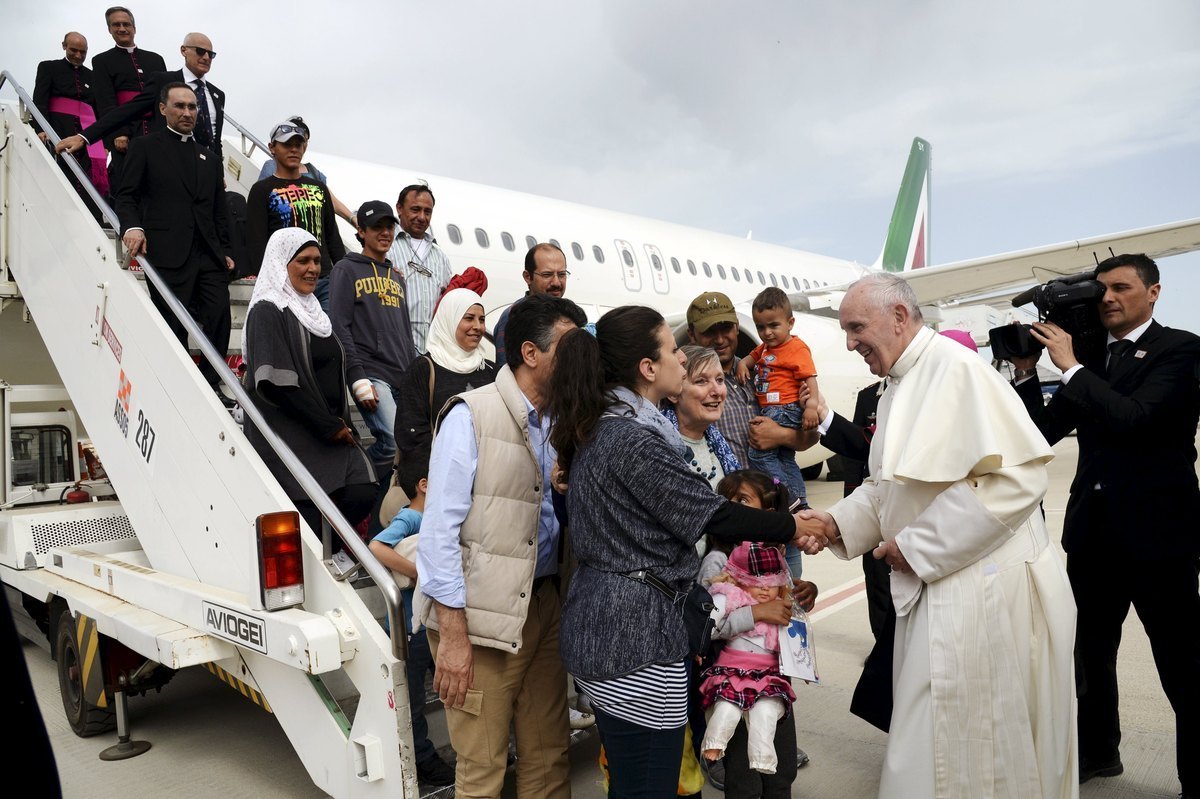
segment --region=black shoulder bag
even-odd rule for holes
[[[688,637],[690,655],[694,657],[707,651],[715,624],[711,614],[715,606],[711,596],[704,586],[695,581],[687,591],[678,591],[646,569],[622,573],[625,577],[645,584],[664,594],[680,614]]]

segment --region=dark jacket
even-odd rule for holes
[[[60,138],[79,133],[82,127],[77,116],[50,112],[50,101],[52,97],[63,97],[80,101],[94,107],[94,96],[92,71],[86,67],[75,67],[64,58],[39,63],[32,98],[36,106]],[[36,131],[43,132],[35,119],[32,124]]]
[[[433,436],[433,421],[452,397],[492,383],[496,380],[496,366],[487,360],[483,369],[468,373],[455,372],[437,364],[427,352],[412,361],[406,371],[399,387],[399,396],[394,434],[397,450],[402,453],[406,461],[417,460],[427,465]],[[433,385],[430,391],[431,377]]]
[[[1131,558],[1200,554],[1200,538],[1195,521],[1200,517],[1200,488],[1197,483],[1195,437],[1200,414],[1200,389],[1197,382],[1197,366],[1200,362],[1200,338],[1190,332],[1166,328],[1154,321],[1137,341],[1133,351],[1111,367],[1107,377],[1087,368],[1079,369],[1043,409],[1038,380],[1028,380],[1017,388],[1030,414],[1051,445],[1074,429],[1078,432],[1079,460],[1065,515],[1063,545],[1068,553],[1112,551]]]
[[[320,379],[313,358],[312,337],[289,310],[282,310],[269,302],[260,302],[253,307],[246,319],[246,389],[273,431],[283,439],[326,492],[332,492],[347,485],[373,482],[375,478],[372,463],[360,447],[330,442],[329,438],[349,418],[340,352],[333,336],[335,368],[321,371],[333,375],[338,384],[332,393],[337,399],[332,407],[326,397],[330,395]],[[290,497],[303,498],[307,496],[248,417],[244,425],[246,436]],[[290,391],[299,397],[285,396]]]
[[[285,227],[297,227],[308,231],[316,238],[321,251],[321,277],[331,274],[333,264],[346,257],[345,247],[340,235],[330,193],[326,185],[315,178],[302,176],[296,179],[283,179],[272,176],[258,181],[251,187],[246,202],[247,212],[246,235],[250,261],[244,274],[258,274],[267,242],[272,233]]]
[[[82,131],[82,135],[90,142],[113,135],[123,127],[142,117],[148,112],[152,113],[151,131],[166,130],[166,120],[159,112],[159,95],[162,87],[169,83],[184,81],[182,69],[156,73],[150,76],[145,88],[140,94],[97,119],[96,123]],[[214,137],[210,148],[220,157],[222,153],[221,138],[223,131],[225,94],[205,78],[205,85],[216,109],[216,115],[213,121]]]
[[[114,47],[94,56],[91,62],[93,74],[96,115],[99,119],[114,111],[120,104],[117,98],[119,92],[141,92],[152,75],[166,71],[164,60],[159,54],[137,47],[132,55],[122,47]],[[148,132],[155,112],[151,109],[140,119],[132,120],[103,138],[109,150],[113,151],[113,139],[119,136],[136,137]]]
[[[178,268],[188,261],[195,236],[224,269],[224,258],[231,253],[221,163],[217,156],[193,141],[182,142],[175,133],[165,129],[131,141],[125,162],[122,184],[116,194],[116,209],[121,225],[122,235],[131,228],[143,228],[147,241],[147,256],[156,269]]]
[[[389,261],[375,262],[358,253],[353,253],[340,260],[334,267],[330,280],[330,306],[328,311],[334,330],[345,350],[347,378],[350,384],[365,378],[382,380],[396,390],[401,384],[404,372],[415,355],[403,276],[392,269]]]

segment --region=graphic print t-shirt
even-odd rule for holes
[[[337,228],[336,219],[328,189],[321,181],[305,176],[295,179],[283,179],[272,176],[253,184],[247,199],[247,243],[251,262],[247,274],[258,274],[267,242],[272,232],[287,227],[299,227],[313,234],[321,247],[321,276],[326,278],[332,269],[333,264],[345,257],[345,248]]]

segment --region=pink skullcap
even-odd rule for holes
[[[955,329],[948,329],[939,331],[941,335],[946,337],[959,343],[975,352],[978,352],[978,348],[974,341],[972,336],[966,331]]]
[[[772,545],[755,542],[742,542],[731,553],[724,569],[739,585],[759,586],[763,587],[780,586],[788,587],[792,585],[791,575],[778,548]]]

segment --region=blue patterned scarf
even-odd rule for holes
[[[704,432],[704,438],[716,457],[725,476],[742,468],[736,455],[721,433],[716,429],[715,425],[709,425]],[[679,425],[676,410],[669,406],[661,411],[661,415],[678,431]],[[690,456],[685,455],[685,459]]]

